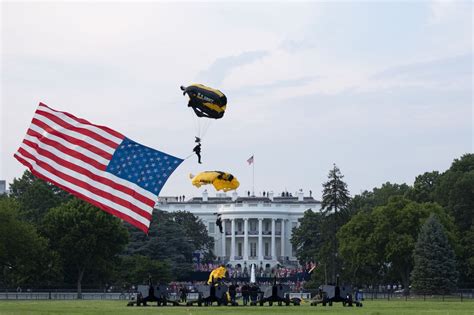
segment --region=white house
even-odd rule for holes
[[[202,197],[195,197],[185,201],[183,197],[160,197],[156,207],[166,211],[175,211],[182,210],[191,212],[202,220],[207,227],[209,235],[213,237],[215,242],[214,254],[222,261],[235,267],[254,264],[266,267],[272,267],[279,263],[283,265],[297,264],[295,252],[290,242],[293,228],[298,225],[298,219],[302,217],[306,210],[320,211],[321,204],[311,196],[305,197],[301,190],[294,196],[285,192],[274,197],[273,192],[265,193],[260,197],[251,196],[241,197],[234,191],[229,197],[224,193],[219,193],[214,197],[209,197],[207,191],[203,191]],[[222,234],[216,224],[216,213],[221,215],[223,229]]]

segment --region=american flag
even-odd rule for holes
[[[53,184],[101,209],[130,223],[147,233],[158,194],[171,174],[184,160],[142,145],[107,127],[96,125],[65,112],[60,112],[40,103],[25,137],[19,149],[14,155],[16,159],[29,168],[34,175]]]
[[[251,165],[254,161],[254,156],[253,155],[248,159],[247,160],[248,164]]]

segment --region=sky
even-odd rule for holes
[[[386,182],[413,184],[416,176],[428,171],[446,171],[454,159],[473,150],[473,4],[469,1],[409,1],[254,2],[93,2],[4,2],[0,3],[1,17],[0,178],[10,183],[25,172],[25,167],[12,157],[21,143],[39,102],[118,131],[140,143],[182,158],[191,155],[196,133],[207,127],[202,146],[202,164],[198,164],[195,155],[188,158],[171,176],[159,195],[199,196],[206,189],[214,196],[214,188],[206,187],[198,189],[191,185],[188,174],[208,170],[220,170],[232,173],[240,180],[239,195],[245,195],[248,190],[281,192],[312,191],[314,197],[321,198],[322,185],[334,163],[340,168],[352,196],[379,186]],[[220,89],[228,97],[228,107],[223,119],[210,122],[196,119],[178,87],[199,82]],[[253,154],[255,163],[249,166],[246,161]]]

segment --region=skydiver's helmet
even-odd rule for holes
[[[195,141],[196,143],[200,143],[201,140],[200,137],[195,137]]]

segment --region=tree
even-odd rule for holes
[[[364,269],[367,264],[376,276],[383,277],[385,281],[401,281],[405,288],[408,288],[410,274],[413,268],[413,252],[418,234],[422,225],[431,213],[436,213],[448,231],[454,231],[454,225],[450,216],[446,214],[443,208],[435,203],[418,203],[399,196],[391,198],[386,206],[377,207],[370,213],[364,213],[353,217],[345,227],[341,228],[338,238],[341,244],[340,253],[345,262],[350,262],[349,266],[352,271]],[[454,232],[448,234],[451,244],[455,242]],[[369,246],[365,250],[364,246]]]
[[[458,270],[460,273],[460,281],[469,284],[474,282],[474,260],[471,253],[474,252],[474,230],[473,226],[474,216],[474,154],[466,154],[454,160],[450,168],[440,176],[438,184],[435,189],[434,196],[435,201],[444,207],[449,214],[454,218],[457,230],[458,245],[455,250],[458,262]]]
[[[147,283],[148,275],[152,277],[154,283],[167,283],[173,279],[171,272],[171,267],[168,262],[153,260],[147,256],[137,255],[131,256],[123,256],[120,263],[117,267],[117,273],[115,283],[121,284],[123,288],[128,288],[132,285],[143,283]]]
[[[51,247],[60,254],[63,264],[63,268],[66,272],[71,271],[75,276],[77,287],[78,298],[82,298],[82,283],[84,276],[87,272],[92,272],[110,267],[113,260],[124,248],[128,240],[127,230],[123,226],[121,221],[117,218],[81,200],[75,198],[68,202],[50,210],[44,218],[43,231],[46,236],[50,239]]]
[[[34,176],[29,170],[25,171],[20,179],[15,178],[10,186],[10,196],[18,201],[20,211],[26,220],[33,223],[37,226],[39,226],[44,216],[48,211],[50,209],[56,207],[72,198],[71,195],[59,188],[45,181]]]
[[[19,206],[17,202],[10,198],[0,198],[0,265],[1,269],[0,274],[0,281],[7,287],[13,285],[36,284],[43,280],[48,280],[56,276],[59,263],[57,254],[48,249],[48,240],[38,234],[35,227],[31,224],[20,219]]]
[[[435,191],[438,185],[439,185],[440,175],[438,171],[434,171],[432,172],[426,172],[423,174],[416,177],[413,188],[406,194],[407,198],[417,202],[433,202],[435,199]]]
[[[376,207],[386,205],[391,197],[398,196],[403,196],[410,191],[410,187],[405,184],[393,184],[389,182],[385,182],[380,188],[376,187],[371,191],[365,191],[360,194],[353,197],[349,205],[351,214],[352,213],[363,211],[370,212]]]
[[[448,294],[456,287],[457,277],[456,264],[454,252],[449,242],[443,227],[440,223],[435,215],[431,214],[422,227],[418,237],[414,251],[414,268],[411,275],[412,283],[412,287],[417,293],[426,294]]]
[[[214,239],[208,235],[207,229],[202,220],[193,214],[187,211],[177,211],[172,213],[172,217],[175,222],[180,225],[185,229],[186,236],[190,239],[194,246],[197,250],[201,250],[205,252],[211,252],[214,246]]]
[[[331,282],[336,282],[336,277],[340,271],[339,268],[340,263],[337,254],[338,245],[336,235],[337,231],[343,224],[347,222],[350,216],[348,205],[350,201],[350,196],[347,188],[347,184],[342,180],[344,176],[341,173],[338,167],[334,164],[328,175],[328,181],[323,184],[323,191],[321,209],[322,213],[326,216],[322,223],[326,223],[325,227],[329,226],[333,227],[327,231],[328,238],[321,248],[326,256],[330,258],[330,265],[325,267],[329,267],[331,278]]]
[[[378,284],[383,276],[384,266],[384,249],[378,241],[374,233],[376,222],[371,212],[361,211],[352,217],[350,221],[340,228],[337,234],[339,245],[339,253],[342,260],[343,274],[345,280],[357,285],[370,284]]]
[[[148,235],[129,225],[128,226],[131,236],[131,240],[125,252],[126,255],[141,255],[149,257],[150,259],[169,263],[173,275],[175,275],[175,279],[181,279],[186,277],[192,270],[192,266],[193,252],[197,251],[208,250],[208,246],[213,243],[208,238],[207,233],[207,229],[197,217],[191,214],[186,214],[182,212],[175,213],[171,213],[159,210],[154,210],[153,216]]]
[[[328,177],[328,181],[323,184],[323,192],[322,199],[321,210],[324,214],[333,213],[343,212],[347,210],[347,205],[349,204],[350,198],[349,192],[347,188],[347,184],[342,180],[344,176],[341,173],[338,167],[333,163],[333,169],[329,171]]]

